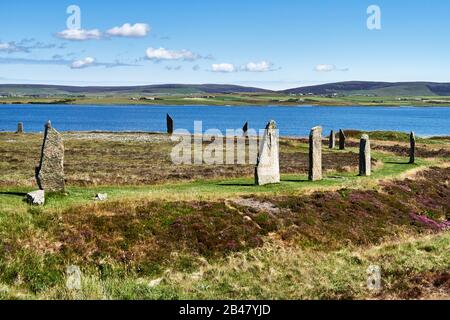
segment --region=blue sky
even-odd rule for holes
[[[57,1],[51,0],[29,1],[0,1],[0,83],[40,83],[86,85],[124,85],[166,83],[229,83],[278,89],[319,83],[354,80],[395,81],[430,81],[449,82],[450,67],[448,34],[450,30],[450,2],[439,0],[418,1],[414,0],[379,1],[351,0],[312,0],[308,1],[280,0],[231,0],[223,1],[201,0],[156,0],[100,1]],[[75,35],[82,39],[74,40],[74,35],[66,32],[67,9],[68,5],[77,5],[81,10],[81,28]],[[381,30],[368,30],[366,22],[369,16],[366,11],[370,5],[377,5],[381,10]]]

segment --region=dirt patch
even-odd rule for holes
[[[435,300],[450,300],[450,274],[447,270],[443,272],[431,272],[413,275],[406,275],[402,277],[396,277],[396,280],[392,286],[384,293],[375,297],[379,299],[392,299],[415,300],[426,300],[430,299]]]

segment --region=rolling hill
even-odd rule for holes
[[[378,96],[450,96],[450,83],[417,82],[397,82],[393,83],[387,82],[374,82],[352,81],[311,86],[295,88],[281,91],[284,93],[289,94],[306,94],[311,93],[319,95],[335,93],[345,95],[362,95],[367,94]]]
[[[73,86],[43,85],[19,84],[0,84],[0,95],[78,95],[129,95],[168,94],[191,94],[248,93],[257,93],[272,92],[269,90],[251,87],[247,87],[235,85],[207,84],[192,85],[188,84],[167,84],[157,85],[135,86],[85,86],[87,87]]]
[[[276,93],[279,94],[309,94],[320,95],[337,94],[346,96],[359,95],[388,96],[450,96],[450,83],[416,82],[380,82],[350,81],[348,82],[343,82],[301,87],[278,91],[274,91],[253,87],[249,87],[236,85],[218,84],[167,84],[135,86],[70,86],[48,85],[20,84],[0,84],[0,95],[39,95],[60,96],[65,95],[74,96],[78,95],[89,96],[99,96],[170,95],[208,94],[247,93],[270,94]]]

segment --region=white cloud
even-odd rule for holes
[[[11,45],[8,43],[0,43],[0,51],[9,51],[11,49]]]
[[[245,71],[252,72],[266,72],[271,70],[272,64],[271,62],[263,61],[259,62],[250,62],[243,66],[241,69]]]
[[[200,56],[199,55],[188,50],[183,50],[185,49],[178,51],[168,50],[164,48],[161,47],[157,49],[153,48],[148,48],[146,51],[146,57],[150,60],[188,60],[192,61],[200,58]]]
[[[337,68],[336,67],[335,65],[327,64],[319,64],[315,66],[315,71],[322,72],[328,72],[333,71]]]
[[[141,23],[137,23],[133,25],[129,24],[130,23],[126,23],[119,27],[115,27],[107,31],[107,34],[111,36],[128,37],[144,37],[149,33],[151,29],[149,25],[147,24]]]
[[[222,63],[218,64],[212,64],[212,70],[213,72],[217,72],[230,73],[236,71],[236,69],[235,65],[228,63]]]
[[[61,31],[63,32],[56,33],[57,37],[68,40],[82,41],[83,40],[90,40],[94,39],[96,40],[101,38],[102,37],[102,33],[97,29],[88,30],[80,29],[68,29],[66,30]]]
[[[315,66],[315,71],[320,72],[324,72],[341,71],[347,71],[350,69],[346,68],[337,68],[335,65],[331,64],[319,64]]]
[[[95,59],[91,57],[86,57],[86,58],[78,60],[73,61],[71,65],[71,68],[74,69],[79,69],[94,65]]]

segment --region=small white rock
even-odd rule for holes
[[[96,195],[95,198],[96,201],[106,201],[108,197],[108,195],[106,193],[102,194],[100,193]]]
[[[75,265],[71,265],[66,268],[66,285],[67,289],[72,290],[81,290],[82,286],[81,280],[82,276],[82,275],[81,271],[79,267]]]
[[[148,286],[151,288],[153,288],[159,285],[163,280],[163,278],[157,278],[159,279],[155,279],[149,282]]]
[[[44,205],[45,201],[45,191],[43,190],[36,190],[38,191],[31,192],[26,195],[26,199],[29,204],[36,205]]]

